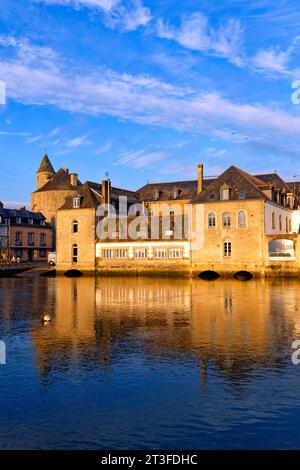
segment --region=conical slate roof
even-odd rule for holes
[[[44,157],[43,158],[39,168],[37,172],[37,173],[44,172],[50,172],[54,174],[55,174],[54,168],[53,167],[49,159],[47,154],[45,153]]]

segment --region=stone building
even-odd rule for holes
[[[204,178],[202,164],[197,166],[197,179],[189,181],[179,181],[147,184],[135,192],[112,187],[109,179],[99,183],[88,182],[81,184],[76,173],[70,174],[66,168],[55,172],[47,155],[45,155],[37,173],[37,189],[31,196],[32,210],[43,212],[49,222],[56,226],[57,238],[57,270],[64,272],[71,269],[83,271],[142,273],[166,273],[192,275],[220,273],[231,275],[242,271],[257,275],[276,273],[294,274],[300,272],[299,228],[300,224],[300,183],[287,183],[275,173],[259,175],[252,175],[232,165],[222,175],[212,178]],[[97,227],[104,221],[115,224],[109,235],[104,238],[97,233]],[[122,201],[126,196],[125,215],[129,209],[125,236],[120,236],[124,222]],[[136,229],[135,236],[131,234],[129,228],[133,224]],[[100,214],[96,211],[107,204],[108,208]],[[157,232],[153,237],[153,227]]]
[[[78,179],[78,175],[75,173],[69,173],[68,168],[62,168],[55,172],[46,152],[37,172],[37,188],[31,195],[31,210],[34,212],[42,212],[45,216],[48,223],[55,227],[56,223],[56,215],[57,211],[65,202],[66,198],[75,194],[82,184]]]
[[[23,208],[18,210],[14,209],[5,209],[0,201],[0,260],[5,261],[14,257],[20,259],[20,261],[47,261],[47,256],[52,247],[52,229],[51,225],[47,223],[44,216],[40,213],[34,213]]]

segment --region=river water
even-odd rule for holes
[[[0,339],[6,343],[6,365],[0,365],[0,449],[225,449],[300,448],[300,367],[292,363],[292,342],[300,338],[300,282],[295,280],[253,280],[246,282],[220,280],[214,281],[136,278],[74,278],[0,278]],[[43,325],[40,319],[44,312],[52,316],[51,324]]]

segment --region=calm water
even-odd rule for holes
[[[300,338],[300,281],[251,281],[247,283],[235,281],[206,281],[107,278],[96,280],[88,278],[74,279],[21,278],[0,280],[0,336],[7,344],[7,365],[0,365],[0,449],[143,449],[300,448],[300,367],[291,363],[291,342]],[[40,319],[44,310],[53,316],[51,324],[42,326]]]

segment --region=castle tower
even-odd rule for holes
[[[39,168],[37,172],[37,189],[39,189],[43,187],[55,174],[55,172],[46,152],[45,153]]]

